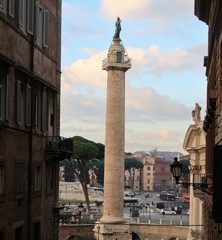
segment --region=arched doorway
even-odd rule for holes
[[[141,240],[141,239],[138,234],[137,234],[134,232],[132,232],[132,240]]]

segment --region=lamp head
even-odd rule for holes
[[[179,178],[181,177],[182,171],[182,164],[179,162],[177,157],[175,157],[174,160],[174,162],[170,164],[171,172],[176,181],[176,185],[177,184],[179,183]]]

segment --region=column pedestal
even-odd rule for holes
[[[131,240],[132,238],[131,231],[130,233],[130,228],[129,224],[105,224],[98,222],[95,224],[94,231],[94,235],[96,240]]]

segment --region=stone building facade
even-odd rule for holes
[[[143,156],[142,156],[140,160],[143,164],[144,166],[142,170],[142,174],[141,178],[142,180],[141,182],[143,191],[144,190],[152,191],[154,190],[155,176],[155,159],[145,155]]]
[[[131,157],[143,163],[143,168],[141,169],[133,169],[130,175],[127,171],[125,173],[126,185],[131,187],[132,191],[136,191],[140,190],[147,191],[162,191],[173,187],[173,180],[172,175],[170,171],[170,162],[166,161],[164,157],[156,156],[154,156],[145,154],[140,156],[136,155],[132,155]]]
[[[205,169],[205,145],[206,147],[205,133],[203,130],[203,121],[201,121],[200,117],[193,117],[198,115],[196,111],[192,112],[194,123],[195,124],[191,124],[188,128],[184,140],[183,148],[189,153],[189,159],[190,179],[184,182],[197,183],[202,183],[206,176]],[[189,221],[189,225],[190,223],[188,238],[186,239],[192,240],[196,239],[196,236],[203,236],[204,232],[203,223],[203,205],[204,195],[205,195],[202,191],[191,186],[190,189],[190,202]]]
[[[60,91],[61,23],[61,1],[41,0],[34,1],[30,0],[1,0],[0,5],[0,217],[0,239],[32,240],[37,239],[58,239],[58,206],[59,161],[72,152],[72,145],[68,139],[64,139],[59,136],[60,126]]]
[[[199,19],[208,25],[208,55],[204,57],[204,66],[206,67],[207,85],[207,105],[206,114],[204,119],[203,128],[206,133],[206,179],[208,184],[213,184],[213,194],[204,194],[204,239],[211,240],[218,240],[222,239],[222,211],[221,207],[222,189],[222,111],[222,86],[221,82],[222,76],[222,20],[221,22],[222,14],[222,1],[218,0],[195,0],[195,14]]]
[[[171,188],[173,185],[173,179],[172,175],[170,171],[170,162],[166,161],[165,158],[161,157],[155,157],[155,183],[154,187],[155,191],[160,191]]]

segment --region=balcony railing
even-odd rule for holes
[[[63,152],[72,153],[73,151],[73,140],[70,138],[66,138],[59,136],[53,136],[49,137],[46,137],[46,152]]]
[[[131,58],[129,58],[126,54],[122,59],[117,61],[118,60],[114,61],[117,63],[130,64],[131,64]],[[109,58],[105,58],[102,62],[102,65],[104,65],[108,63],[109,62]],[[113,63],[112,60],[111,62]]]

